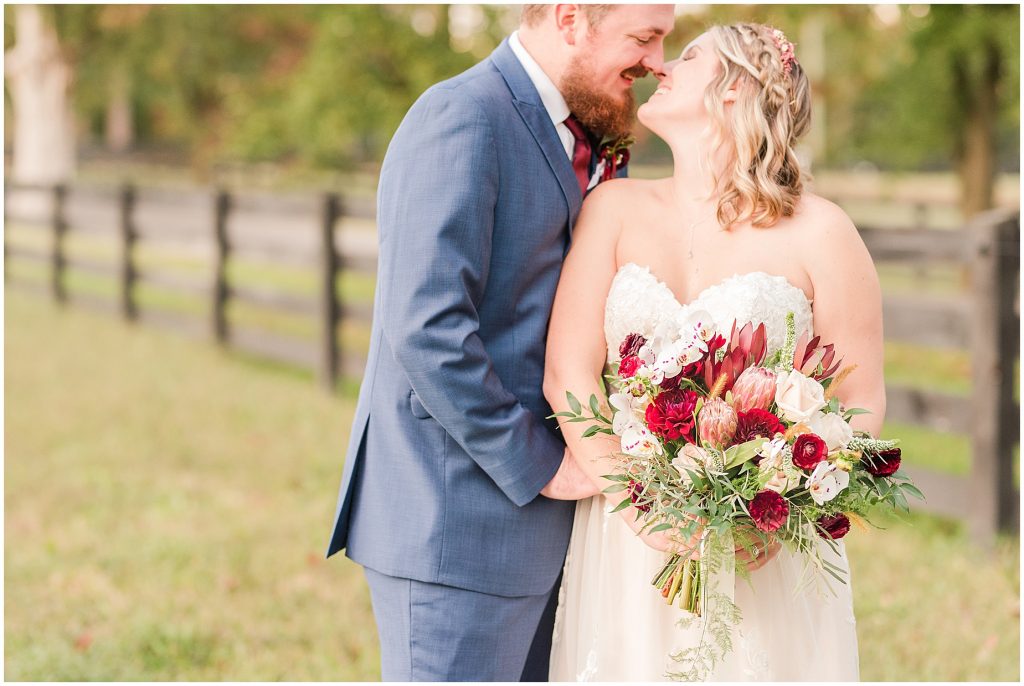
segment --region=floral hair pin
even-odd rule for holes
[[[788,75],[792,70],[792,66],[796,61],[794,49],[794,44],[786,38],[785,34],[780,29],[773,29],[773,36],[776,47],[779,51],[784,73]]]

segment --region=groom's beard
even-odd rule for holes
[[[617,139],[630,133],[635,117],[635,97],[632,90],[627,90],[621,100],[616,99],[591,87],[596,80],[589,64],[580,56],[575,56],[562,76],[560,89],[569,109],[586,128],[598,137]],[[645,76],[648,69],[638,65],[626,70],[624,74],[637,78]]]

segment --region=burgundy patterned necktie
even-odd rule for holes
[[[581,123],[571,114],[564,122],[566,126],[574,136],[575,140],[572,162],[575,173],[580,186],[581,194],[585,196],[590,181],[589,172],[592,151],[590,142]]]

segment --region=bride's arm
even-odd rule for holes
[[[815,236],[802,244],[809,249],[805,257],[805,267],[814,287],[813,315],[815,335],[820,335],[823,344],[835,343],[837,355],[843,357],[843,367],[856,365],[856,369],[839,386],[836,393],[844,407],[858,407],[866,409],[872,413],[852,417],[851,425],[879,437],[884,420],[886,408],[884,377],[884,347],[881,291],[877,273],[867,248],[849,217],[837,206],[820,199],[823,220],[814,227]]]
[[[616,251],[625,204],[632,199],[627,180],[614,180],[602,184],[588,196],[573,232],[571,249],[564,263],[553,306],[547,341],[544,384],[545,397],[556,413],[570,410],[565,391],[570,392],[586,406],[591,395],[598,396],[604,416],[611,416],[600,384],[607,354],[604,332],[605,301],[617,269]],[[619,437],[599,434],[583,439],[586,423],[570,423],[559,417],[560,428],[570,452],[580,468],[600,491],[613,484],[602,476],[616,472],[617,462],[611,455],[620,449]],[[658,549],[668,549],[670,542],[664,533],[643,536],[646,543]],[[636,510],[630,507],[621,511],[627,522],[636,530]],[[610,496],[600,495],[611,504],[618,504],[624,496],[621,492]]]

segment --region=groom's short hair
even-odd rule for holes
[[[521,16],[521,23],[527,27],[536,27],[548,12],[553,5],[549,4],[524,4]],[[587,4],[581,6],[591,28],[595,28],[615,5],[611,4]]]

